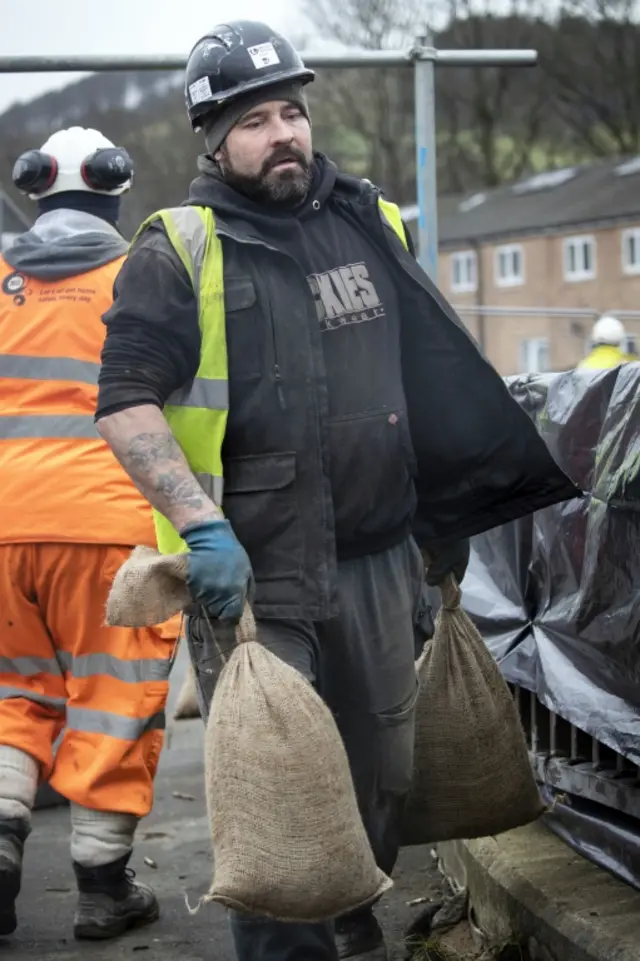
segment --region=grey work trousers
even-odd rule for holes
[[[413,763],[414,711],[417,690],[415,656],[431,629],[422,557],[412,537],[384,552],[338,562],[339,615],[330,621],[260,620],[257,625],[259,641],[312,682],[332,711],[346,747],[362,817],[378,866],[389,875],[395,864],[399,848],[399,831],[402,809],[411,781]],[[337,961],[333,924],[289,924],[231,913],[231,923],[238,961]],[[219,648],[233,645],[232,638],[216,628],[217,645],[211,638],[211,627],[198,617],[189,619],[187,637],[202,709],[208,708],[221,664]]]

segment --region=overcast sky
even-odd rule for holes
[[[2,25],[0,29],[0,55],[42,55],[187,53],[195,41],[215,24],[230,18],[265,19],[275,28],[291,34],[300,30],[301,18],[286,11],[296,7],[290,0],[235,0],[225,3],[202,0],[111,0],[106,3],[93,4],[83,0],[23,0],[23,4],[11,2],[2,13]],[[78,74],[0,74],[0,113],[16,101],[27,101],[48,90],[62,87],[82,75]]]

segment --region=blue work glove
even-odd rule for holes
[[[423,550],[423,558],[425,563],[427,584],[432,587],[439,586],[446,578],[448,574],[453,574],[458,584],[463,581],[470,558],[470,543],[469,538],[444,542],[436,544],[427,544]]]
[[[212,618],[227,620],[240,620],[244,609],[252,577],[251,565],[248,556],[234,534],[229,521],[222,519],[206,521],[187,526],[180,534],[191,551],[187,556],[187,584],[194,601],[201,605]]]

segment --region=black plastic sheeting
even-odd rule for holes
[[[585,493],[585,497],[557,505],[474,538],[469,568],[463,584],[463,601],[508,681],[532,692],[551,711],[640,766],[640,362],[602,371],[576,370],[558,374],[520,376],[506,379],[511,394],[533,419],[559,465]],[[542,822],[576,851],[640,890],[640,820],[581,794],[576,781],[577,793],[566,793],[548,784],[543,790],[554,803]]]
[[[476,537],[463,590],[463,606],[474,619],[507,680],[534,692],[546,707],[640,765],[640,363],[631,363],[605,371],[576,370],[558,374],[526,375],[506,379],[512,395],[531,416],[560,466],[587,496],[560,504]]]
[[[574,850],[640,891],[640,829],[636,820],[587,799],[554,791],[547,787],[542,787],[542,795],[545,801],[552,806],[552,814],[542,816],[544,824]]]

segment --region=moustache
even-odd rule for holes
[[[265,175],[280,163],[288,161],[297,162],[306,173],[309,168],[309,164],[303,152],[296,148],[289,146],[290,147],[277,149],[263,164],[262,175]]]

